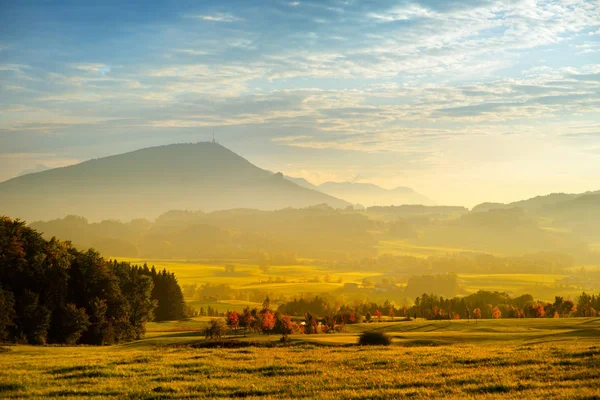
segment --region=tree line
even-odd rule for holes
[[[178,319],[184,317],[185,307],[181,290],[174,275],[165,271],[156,271],[154,267],[132,265],[103,259],[95,250],[79,251],[69,243],[53,238],[47,241],[36,231],[26,226],[24,222],[0,216],[0,341],[35,344],[55,343],[72,344],[111,344],[142,338],[145,332],[145,324],[151,320]]]
[[[410,305],[397,305],[393,302],[385,301],[382,305],[375,302],[354,302],[353,304],[336,306],[320,296],[309,298],[300,298],[281,304],[278,308],[278,312],[291,315],[295,317],[310,314],[325,318],[332,318],[341,323],[369,322],[391,320],[398,318],[423,318],[431,320],[442,319],[487,319],[510,318],[553,318],[586,317],[600,316],[600,296],[583,292],[576,301],[556,296],[553,302],[535,301],[530,294],[513,297],[505,293],[480,290],[476,293],[463,297],[446,298],[432,294],[423,294],[415,299],[414,304]]]

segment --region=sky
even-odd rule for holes
[[[23,173],[163,144],[208,141],[214,133],[218,142],[263,168],[306,179],[317,184],[327,181],[371,182],[389,188],[405,185],[443,204],[472,206],[483,201],[511,201],[549,193],[600,190],[600,2],[596,0],[416,1],[260,1],[56,1],[0,0],[0,182]]]

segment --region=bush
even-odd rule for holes
[[[388,335],[383,332],[379,331],[366,331],[361,334],[358,341],[358,345],[384,345],[386,346],[391,344],[392,340]]]

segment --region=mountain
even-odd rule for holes
[[[314,190],[319,190],[318,186],[315,185],[303,178],[297,178],[293,177],[285,176],[285,180],[286,179],[302,187]]]
[[[74,165],[21,176],[0,183],[0,212],[9,216],[31,220],[56,218],[71,214],[81,215],[91,220],[110,219],[152,218],[171,209],[186,209],[210,211],[237,208],[251,208],[269,210],[291,207],[303,207],[325,203],[333,207],[346,207],[349,203],[317,191],[301,187],[285,179],[281,173],[275,174],[257,167],[235,153],[216,143],[198,143],[194,144],[177,144],[148,148],[122,154],[91,160]]]
[[[369,206],[378,205],[382,206],[399,205],[434,205],[435,203],[428,198],[407,187],[399,187],[389,190],[373,184],[367,183],[341,182],[327,182],[317,186],[320,191],[335,197],[338,197],[353,203],[359,203],[365,206]]]

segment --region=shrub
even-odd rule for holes
[[[361,345],[384,345],[386,346],[391,344],[392,340],[388,335],[383,332],[379,331],[367,331],[362,333],[359,337],[358,344]]]

